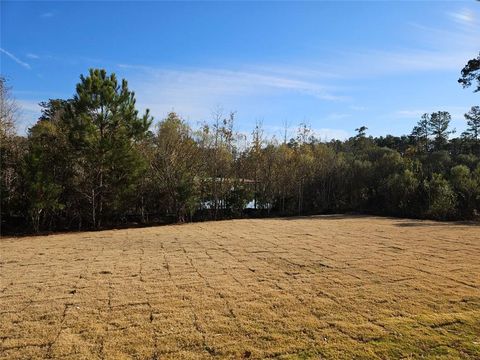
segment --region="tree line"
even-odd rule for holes
[[[211,121],[194,128],[173,111],[155,126],[148,110],[141,115],[136,107],[135,96],[124,79],[119,81],[115,75],[100,69],[91,69],[86,76],[81,76],[74,96],[69,99],[54,99],[41,103],[42,115],[23,137],[14,131],[18,110],[5,79],[1,77],[0,161],[1,233],[13,232],[94,229],[125,225],[228,218],[246,216],[292,215],[346,212],[355,212],[432,219],[474,219],[480,216],[480,106],[473,106],[465,115],[468,129],[458,137],[451,137],[450,114],[444,110],[422,115],[410,134],[402,136],[367,137],[367,127],[356,128],[356,135],[346,140],[320,141],[306,124],[300,125],[295,136],[290,139],[267,136],[259,123],[248,136],[235,131],[235,113],[226,114],[216,113]],[[469,61],[462,71],[459,81],[465,88],[477,84],[476,92],[480,91],[480,56]]]

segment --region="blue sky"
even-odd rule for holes
[[[173,109],[193,125],[210,119],[216,110],[237,111],[237,130],[248,132],[260,121],[268,134],[281,135],[285,122],[292,128],[305,121],[322,138],[351,136],[357,126],[366,125],[372,135],[409,133],[423,112],[446,110],[452,113],[454,127],[460,132],[466,127],[463,115],[471,106],[480,104],[480,95],[457,84],[459,73],[467,60],[476,56],[480,50],[480,1],[461,2],[374,2],[132,2],[66,2],[1,2],[1,73],[9,79],[22,110],[19,132],[23,133],[39,116],[38,102],[52,98],[67,98],[72,96],[80,75],[92,67],[100,67],[127,79],[136,93],[139,109],[150,108],[157,121]]]

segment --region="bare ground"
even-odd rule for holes
[[[148,228],[19,238],[1,238],[0,243],[0,358],[123,359],[279,358],[284,359],[311,358],[321,359],[382,358],[480,358],[480,226],[367,217],[349,217],[333,216],[289,219],[224,221]]]

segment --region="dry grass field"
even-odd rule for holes
[[[1,238],[0,243],[0,359],[56,358],[61,359],[172,359],[240,358],[319,359],[480,358],[480,226],[380,218],[331,216],[310,218],[224,221],[148,228],[17,238]]]

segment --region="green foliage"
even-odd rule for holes
[[[448,130],[451,119],[450,113],[443,111],[439,111],[431,114],[428,124],[429,129],[431,134],[433,138],[434,150],[438,151],[442,150],[446,145],[448,140],[448,136],[455,132]]]
[[[43,110],[38,122],[29,130],[28,138],[17,137],[13,131],[14,119],[7,92],[3,92],[2,113],[11,117],[2,120],[0,149],[2,226],[14,220],[28,222],[34,230],[85,228],[97,228],[138,221],[146,223],[170,219],[182,222],[202,218],[240,217],[245,215],[248,204],[253,204],[255,215],[281,214],[288,215],[351,211],[439,219],[477,219],[480,212],[480,152],[478,121],[480,111],[476,105],[466,115],[468,129],[460,138],[450,139],[450,114],[442,111],[424,114],[409,136],[388,136],[376,138],[366,135],[366,126],[358,127],[356,135],[344,141],[321,142],[307,124],[300,124],[296,135],[288,143],[286,133],[283,142],[265,136],[259,123],[250,138],[234,130],[235,113],[225,116],[219,111],[214,116],[213,122],[194,129],[176,113],[170,113],[158,123],[155,133],[148,131],[152,121],[148,111],[140,117],[136,108],[135,97],[125,80],[118,81],[115,75],[99,69],[91,69],[87,76],[81,76],[73,99],[54,99],[41,103]]]
[[[92,69],[87,77],[82,75],[73,99],[65,100],[57,99],[42,103],[43,109],[39,122],[29,131],[29,151],[25,158],[25,179],[26,197],[32,225],[37,231],[42,218],[56,218],[53,214],[65,208],[65,217],[77,219],[79,226],[86,223],[98,228],[104,220],[117,221],[123,217],[129,206],[140,178],[146,169],[146,162],[138,150],[138,144],[146,135],[152,120],[147,111],[143,117],[138,116],[133,92],[129,91],[125,79],[119,84],[114,73],[108,76],[104,70]]]
[[[384,185],[379,188],[383,191],[384,195],[387,200],[386,204],[388,209],[392,214],[396,214],[404,216],[413,215],[418,215],[418,205],[416,202],[416,197],[419,185],[419,181],[413,172],[407,169],[400,173],[395,173],[389,176],[388,177]]]
[[[62,137],[55,123],[45,121],[41,121],[30,130],[29,135],[29,148],[24,160],[23,176],[26,186],[26,198],[28,202],[28,212],[31,223],[35,231],[38,232],[40,228],[40,224],[55,217],[55,212],[64,208],[61,198],[63,188],[62,179],[59,173],[67,166],[64,156],[65,153],[59,150],[62,146]]]
[[[421,119],[413,129],[411,135],[415,142],[417,147],[420,151],[427,152],[431,150],[436,151],[443,150],[448,141],[448,136],[455,132],[448,129],[451,119],[450,113],[443,111],[439,111],[430,114],[426,113],[422,115]]]
[[[462,139],[464,143],[464,149],[477,155],[475,156],[480,156],[480,106],[472,106],[469,112],[464,115],[468,126],[465,132],[462,133]]]
[[[158,125],[158,131],[154,139],[154,147],[150,163],[152,171],[156,180],[157,180],[155,185],[158,190],[159,196],[164,198],[166,202],[167,211],[172,214],[180,221],[184,221],[186,216],[191,215],[198,206],[199,202],[199,193],[198,180],[200,173],[199,149],[197,144],[192,137],[192,132],[190,128],[177,114],[172,112],[163,120]]]
[[[462,135],[475,140],[478,141],[480,140],[480,106],[473,106],[469,112],[465,114],[465,119],[466,117],[468,127],[467,130]]]
[[[451,169],[450,176],[450,182],[457,195],[459,203],[458,208],[463,218],[470,218],[474,217],[476,210],[476,206],[477,200],[480,196],[480,184],[467,166],[463,165],[457,165]]]
[[[429,176],[434,173],[446,173],[452,164],[452,159],[449,152],[446,150],[439,151],[435,151],[429,154],[424,158],[422,159],[423,165],[424,170]]]
[[[421,119],[413,129],[411,135],[415,140],[418,147],[426,152],[429,150],[429,138],[431,134],[430,131],[430,115],[426,113],[422,115]]]
[[[126,206],[126,202],[135,191],[135,187],[146,166],[135,145],[146,136],[152,120],[149,115],[148,111],[140,118],[135,107],[134,93],[129,91],[127,81],[123,80],[119,85],[115,74],[107,75],[106,70],[91,69],[87,77],[81,75],[80,82],[76,87],[77,93],[73,99],[71,110],[66,118],[69,135],[76,155],[76,188],[83,201],[88,204],[90,221],[94,227],[100,226],[106,215],[110,218],[119,216]]]
[[[428,195],[428,204],[427,215],[428,215],[435,219],[444,220],[450,218],[454,215],[456,202],[456,195],[448,181],[440,174],[434,173],[431,179],[423,182]]]
[[[480,55],[475,58],[468,61],[468,62],[464,67],[461,72],[461,76],[458,81],[464,88],[472,86],[476,81],[476,89],[474,89],[474,92],[480,92]]]
[[[251,189],[247,186],[240,183],[238,183],[233,186],[231,190],[228,194],[226,198],[227,208],[231,210],[232,215],[237,216],[241,216],[243,211],[252,198],[253,196]]]

